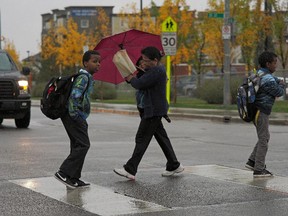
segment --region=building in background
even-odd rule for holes
[[[54,27],[58,27],[66,25],[69,18],[72,18],[74,22],[76,22],[78,26],[78,29],[79,33],[86,31],[86,32],[92,29],[95,29],[98,23],[97,24],[98,16],[98,9],[103,9],[109,18],[109,24],[108,29],[109,27],[112,31],[112,24],[113,6],[68,6],[70,7],[66,7],[62,10],[56,9],[52,10],[52,13],[46,13],[41,15],[42,17],[42,31],[41,35],[43,39],[43,37],[49,30],[52,26],[50,25],[54,25]]]

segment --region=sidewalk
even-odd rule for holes
[[[203,109],[185,108],[170,108],[169,116],[175,118],[186,118],[203,119],[217,121],[231,122],[246,123],[238,116],[238,111],[234,110],[227,110]],[[121,104],[116,104],[96,103],[92,103],[92,112],[105,112],[121,114],[132,115],[138,115],[137,109],[135,105]],[[272,113],[270,117],[270,124],[277,125],[288,125],[288,113]]]
[[[229,110],[202,109],[186,108],[170,108],[168,115],[173,118],[181,118],[202,119],[216,121],[240,123],[246,123],[238,116],[238,112],[234,110],[233,111]],[[112,113],[126,115],[138,115],[138,111],[136,105],[124,104],[112,104],[93,102],[91,105],[91,112],[98,113],[102,112],[105,113]],[[270,125],[288,125],[288,113],[272,113],[270,117]],[[32,106],[40,106],[40,101],[38,100],[32,100]]]

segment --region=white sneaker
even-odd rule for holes
[[[123,177],[125,177],[131,180],[135,180],[135,176],[129,173],[123,168],[121,169],[114,169],[113,171],[117,174]]]
[[[171,176],[177,173],[180,173],[184,171],[184,167],[181,163],[178,168],[172,171],[169,171],[165,170],[162,174],[163,177],[166,177]]]

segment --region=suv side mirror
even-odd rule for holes
[[[30,68],[28,67],[23,67],[22,70],[22,74],[26,76],[30,74]]]

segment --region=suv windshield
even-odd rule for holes
[[[5,52],[0,52],[0,71],[13,71],[17,70],[16,66],[13,62]]]

